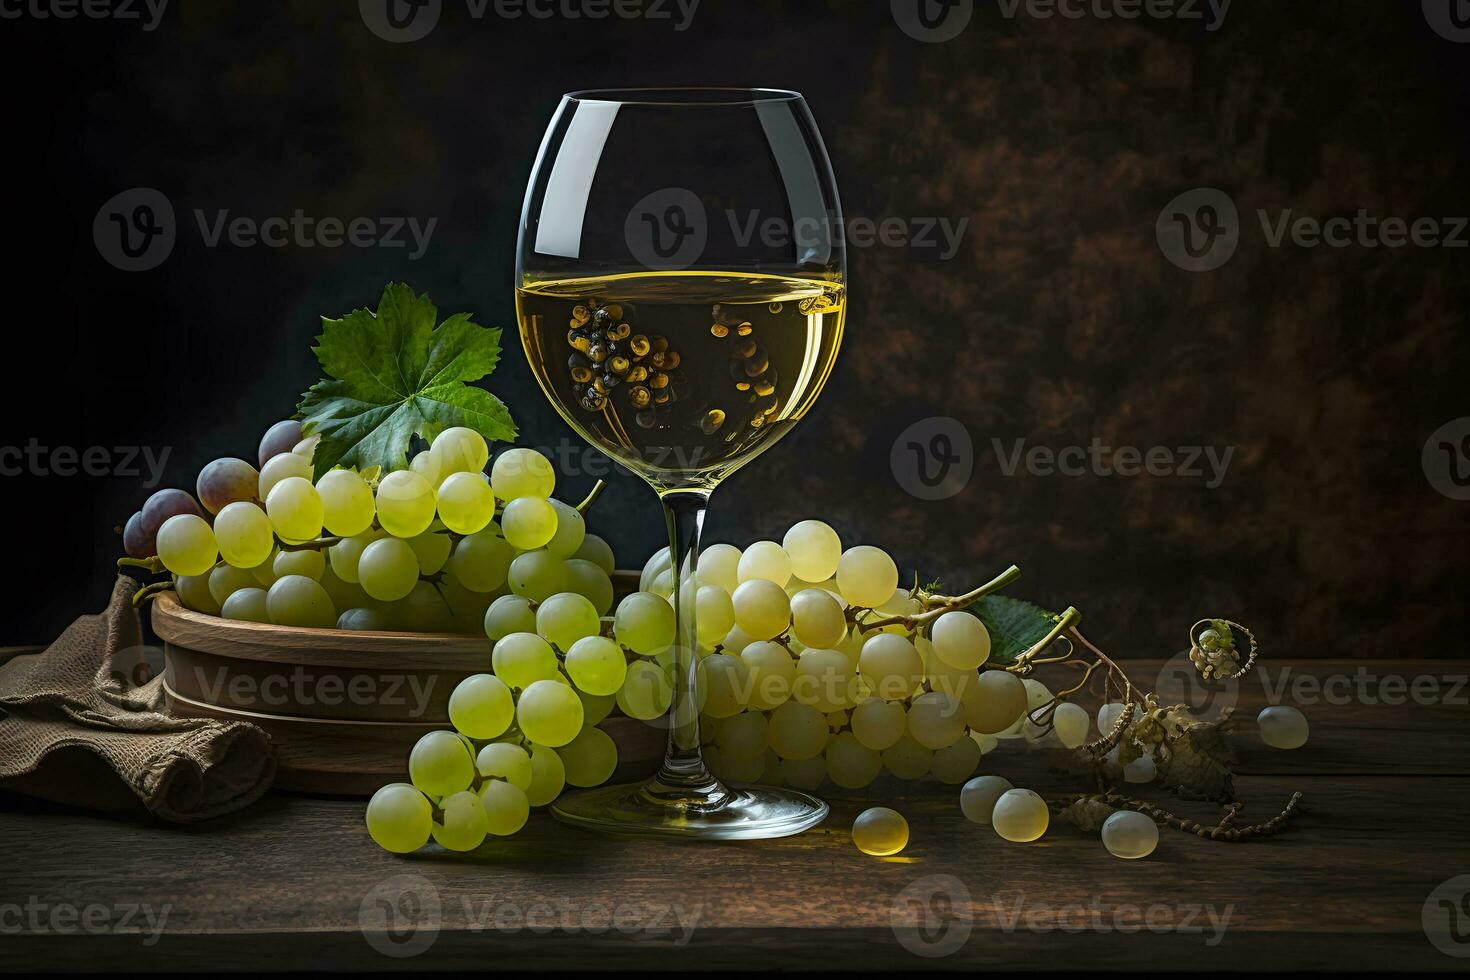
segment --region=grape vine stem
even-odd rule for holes
[[[959,596],[925,594],[921,600],[925,608],[924,612],[912,615],[896,615],[860,624],[858,629],[865,634],[887,626],[903,624],[907,630],[917,630],[948,612],[962,609],[984,597],[1007,586],[1020,576],[1021,572],[1018,566],[1013,565],[990,581],[969,592]]]

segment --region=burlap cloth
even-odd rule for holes
[[[120,575],[106,611],[81,617],[41,654],[16,657],[0,667],[0,787],[61,803],[101,810],[149,812],[166,821],[188,823],[237,810],[259,798],[270,786],[276,767],[267,733],[248,723],[169,717],[165,712],[161,675],[135,687],[128,679],[143,643],[138,616],[130,602],[139,584]]]

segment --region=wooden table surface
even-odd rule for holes
[[[1470,952],[1470,876],[1470,844],[1465,815],[1470,799],[1470,661],[1267,661],[1237,692],[1244,817],[1264,821],[1297,789],[1305,794],[1304,813],[1285,835],[1257,844],[1217,844],[1165,829],[1158,851],[1146,861],[1126,862],[1108,856],[1096,835],[1056,824],[1039,843],[1016,846],[961,818],[955,788],[929,785],[907,790],[890,785],[832,801],[833,816],[818,830],[781,841],[698,844],[615,840],[563,827],[539,813],[518,837],[488,843],[470,857],[430,849],[409,858],[385,854],[365,834],[361,801],[272,794],[245,812],[190,830],[67,810],[11,796],[0,798],[0,970],[321,969],[719,968],[1322,969],[1465,970]],[[883,860],[861,855],[849,840],[850,821],[865,805],[891,804],[907,815],[913,838],[903,854]],[[1255,711],[1272,701],[1301,706],[1312,723],[1312,740],[1297,752],[1270,750],[1255,735]],[[1044,792],[1066,787],[1035,754],[1007,742],[981,766]],[[1129,673],[1149,685],[1158,667],[1134,660]],[[1213,807],[1179,807],[1204,819]]]

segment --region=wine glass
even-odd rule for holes
[[[701,527],[709,495],[723,479],[777,441],[810,408],[831,372],[841,340],[845,311],[845,257],[839,201],[825,148],[805,100],[795,92],[764,89],[690,88],[586,91],[565,95],[545,134],[526,195],[519,236],[515,291],[519,329],[533,373],[556,409],[581,436],[651,484],[665,508],[674,584],[694,580]],[[765,787],[728,787],[708,772],[699,749],[700,647],[692,589],[676,589],[674,646],[656,658],[664,673],[642,675],[669,686],[667,753],[659,774],[647,783],[569,792],[552,809],[560,820],[611,832],[712,839],[777,837],[802,832],[825,818],[827,804],[803,792]]]

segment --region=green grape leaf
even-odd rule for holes
[[[476,325],[468,314],[455,314],[437,325],[438,311],[427,295],[416,295],[409,286],[392,282],[383,291],[376,312],[360,308],[339,319],[322,318],[323,332],[313,350],[327,376],[303,394],[297,408],[305,433],[322,435],[313,457],[317,479],[336,465],[391,470],[405,467],[413,435],[429,440],[446,428],[460,425],[477,431],[489,441],[512,441],[517,430],[507,408],[496,396],[473,384],[491,373],[499,360],[501,330]]]
[[[982,620],[990,635],[992,645],[987,665],[1006,666],[1014,664],[1019,657],[1043,639],[1061,619],[1060,615],[1044,609],[1028,601],[1000,595],[987,595],[965,609]]]

